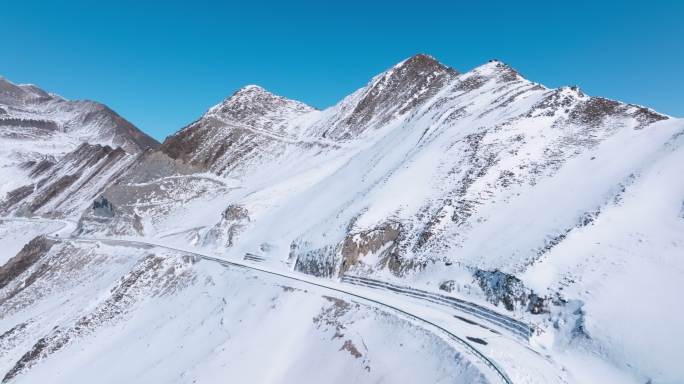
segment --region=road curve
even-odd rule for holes
[[[321,282],[316,282],[309,279],[283,273],[248,264],[223,259],[188,250],[155,243],[136,240],[76,237],[64,236],[65,232],[73,226],[73,222],[61,221],[64,226],[44,236],[54,241],[69,241],[93,243],[102,243],[116,245],[144,247],[156,247],[186,254],[201,259],[232,267],[243,268],[314,286],[344,294],[364,301],[398,314],[415,322],[421,323],[445,336],[463,347],[491,370],[494,375],[502,382],[508,384],[513,383],[508,375],[493,361],[464,339],[456,335],[447,329],[418,315],[411,313],[406,310],[370,297],[365,296],[357,292],[352,292],[339,287],[331,286]],[[9,221],[59,222],[61,220],[4,217],[0,217],[0,220]]]
[[[533,334],[534,328],[531,324],[527,324],[519,320],[482,306],[471,302],[453,297],[400,285],[378,280],[371,279],[359,276],[347,275],[343,275],[341,281],[347,283],[371,288],[384,290],[440,305],[446,306],[455,310],[473,315],[473,316],[505,329],[525,341],[528,341]]]

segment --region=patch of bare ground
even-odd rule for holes
[[[358,303],[346,301],[342,299],[329,296],[322,296],[331,304],[322,308],[321,312],[312,319],[317,328],[324,331],[334,331],[332,340],[341,339],[345,339],[338,351],[346,351],[356,359],[362,359],[361,363],[366,371],[370,372],[370,360],[363,354],[361,349],[357,346],[359,341],[363,347],[363,351],[368,349],[362,339],[354,341],[352,337],[345,337],[345,333],[348,325],[351,325],[354,321],[346,316],[356,311],[361,307]],[[358,333],[354,336],[359,337]]]
[[[348,351],[353,357],[357,358],[357,359],[362,357],[363,356],[356,347],[351,340],[347,339],[339,350],[341,351],[344,350]]]

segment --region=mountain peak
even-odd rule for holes
[[[235,91],[232,95],[225,99],[215,107],[229,105],[239,105],[249,103],[268,103],[276,100],[280,97],[260,86],[251,84],[242,87]]]
[[[300,116],[316,110],[306,104],[276,95],[257,85],[247,85],[237,90],[230,96],[208,110],[201,118],[167,138],[161,146],[162,151],[174,159],[182,159],[204,169],[210,169],[220,174],[230,168],[239,166],[237,159],[244,153],[252,151],[253,147],[270,145],[279,138],[294,136],[291,122]],[[245,146],[240,151],[232,148],[237,142]]]
[[[441,68],[445,69],[449,67],[441,63],[432,56],[427,54],[419,53],[408,58],[397,64],[394,68],[416,68],[420,69],[435,68]]]
[[[486,63],[474,69],[477,72],[481,75],[488,77],[497,77],[503,81],[511,81],[518,80],[523,78],[518,71],[513,68],[509,65],[497,59],[491,59]]]
[[[0,76],[0,103],[11,104],[22,104],[26,102],[39,101],[52,98],[48,93],[36,86],[31,84],[15,84],[8,80],[4,77]]]
[[[0,105],[9,105],[13,107],[13,113],[6,113],[8,119],[23,119],[30,122],[25,124],[46,124],[59,129],[64,133],[81,141],[86,141],[92,144],[106,144],[120,147],[129,152],[136,153],[150,147],[155,147],[159,145],[157,141],[150,137],[105,105],[94,101],[84,100],[75,100],[71,101],[53,93],[49,93],[34,84],[16,84],[0,76]]]
[[[257,85],[246,85],[235,92],[229,97],[208,110],[207,115],[213,115],[219,117],[240,121],[251,116],[266,114],[281,109],[305,111],[313,110],[313,108],[305,104],[276,95]]]
[[[249,84],[249,85],[244,86],[236,91],[233,95],[256,94],[266,94],[273,95],[273,94],[264,88],[258,85],[253,84]]]
[[[419,76],[428,76],[431,74],[437,74],[445,72],[449,72],[453,74],[458,74],[457,71],[441,63],[432,56],[423,53],[419,53],[408,58],[400,62],[380,75],[381,77],[398,76],[403,76],[407,75],[412,77]]]
[[[431,56],[420,53],[402,61],[374,78],[363,90],[350,115],[345,120],[347,126],[355,127],[353,131],[359,131],[363,125],[374,119],[386,120],[405,113],[421,104],[458,75],[457,71],[439,62]],[[333,132],[329,132],[330,136],[338,136]],[[347,136],[356,134],[347,131]]]

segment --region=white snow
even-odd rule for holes
[[[293,260],[308,252],[341,264],[339,247],[347,236],[391,223],[401,226],[400,249],[402,261],[424,266],[399,276],[384,268],[382,255],[397,244],[382,244],[377,252],[363,252],[354,271],[436,292],[443,281],[453,280],[456,290],[450,294],[492,308],[474,278],[474,270],[501,271],[518,277],[527,289],[567,305],[552,305],[551,313],[533,316],[519,308],[512,315],[536,324],[538,332],[529,344],[462,321],[434,305],[409,301],[395,295],[379,294],[378,300],[408,309],[451,330],[488,341],[481,351],[501,365],[515,382],[680,382],[684,376],[682,367],[680,286],[684,273],[684,121],[672,118],[642,126],[640,108],[592,98],[575,88],[548,89],[523,78],[498,61],[451,78],[422,103],[400,114],[401,105],[378,105],[373,116],[356,125],[348,122],[370,93],[389,90],[387,82],[401,71],[402,62],[329,109],[320,112],[303,104],[274,95],[257,86],[247,86],[211,109],[200,120],[212,129],[192,158],[201,160],[230,139],[238,143],[205,173],[183,174],[142,181],[121,180],[135,198],[118,208],[139,216],[142,234],[131,228],[117,228],[128,239],[173,246],[240,262],[248,252],[264,259],[259,267],[292,275]],[[34,381],[71,382],[109,377],[131,382],[215,382],[227,371],[236,382],[335,382],[350,381],[427,382],[480,380],[470,361],[453,359],[455,351],[423,330],[365,307],[346,319],[345,330],[365,357],[356,359],[341,347],[344,341],[311,322],[330,302],[305,283],[285,292],[278,281],[201,262],[190,267],[179,262],[170,274],[191,271],[195,279],[170,293],[142,292],[124,319],[108,324],[59,351],[25,374]],[[81,307],[92,312],[118,282],[148,251],[101,246],[112,271],[93,267],[92,293],[68,287],[70,304],[61,312],[56,294],[29,310],[0,319],[0,325],[15,324],[39,313],[61,313],[32,334],[40,336],[81,316]],[[30,181],[18,166],[23,160],[62,156],[76,144],[72,136],[59,134],[48,140],[10,141],[0,152],[0,176],[12,181],[0,186],[0,195]],[[95,191],[103,190],[112,174],[126,165],[122,162],[83,195],[74,196],[62,213],[73,220],[86,210]],[[52,227],[1,226],[8,256],[36,234]],[[227,219],[221,214],[230,206],[245,208],[247,218]],[[0,362],[6,371],[28,347],[27,343]],[[404,106],[427,94],[423,88],[404,99]],[[232,248],[225,245],[229,230],[235,230]],[[220,241],[211,242],[210,231],[222,231]],[[155,249],[171,261],[180,257]],[[57,209],[50,204],[41,213],[47,214]]]

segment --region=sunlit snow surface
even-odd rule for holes
[[[25,351],[40,345],[36,335],[45,335],[44,356],[27,361],[29,369],[17,376],[17,382],[73,383],[77,382],[134,383],[165,382],[191,383],[254,382],[264,383],[377,382],[449,382],[466,383],[487,382],[477,369],[440,338],[390,313],[359,302],[353,298],[243,269],[226,267],[153,248],[149,249],[66,243],[54,246],[35,269],[46,268],[50,279],[43,279],[15,294],[13,285],[0,289],[1,326],[22,324],[0,342],[0,372],[10,371]]]
[[[640,107],[590,97],[577,88],[550,89],[529,81],[498,61],[459,75],[440,67],[422,74],[409,91],[401,91],[404,61],[332,107],[321,112],[253,86],[245,87],[180,132],[191,138],[176,147],[192,144],[194,128],[203,135],[192,154],[175,161],[158,152],[119,162],[97,179],[104,185],[121,168],[127,172],[103,191],[117,211],[112,220],[94,216],[88,208],[100,188],[85,189],[82,195],[57,199],[60,215],[79,222],[78,235],[86,237],[136,239],[241,261],[247,254],[257,256],[260,267],[292,274],[298,260],[334,261],[334,275],[326,284],[334,284],[342,264],[340,248],[345,241],[362,242],[363,234],[392,225],[402,235],[372,251],[364,250],[347,272],[436,292],[444,281],[454,281],[453,295],[535,324],[535,335],[527,342],[461,321],[439,306],[383,292],[358,291],[430,319],[462,336],[473,336],[489,343],[476,346],[505,370],[514,382],[669,382],[684,381],[684,352],[677,338],[681,331],[680,283],[684,277],[684,122]],[[139,250],[108,246],[96,249],[74,242],[73,254],[95,262],[60,294],[44,295],[29,308],[0,317],[1,332],[38,315],[42,320],[29,323],[24,344],[10,345],[2,363],[8,371],[39,338],[76,325],[80,316],[94,312],[150,252],[162,256],[161,267],[145,266],[152,274],[117,315],[71,340],[21,375],[36,382],[102,380],[102,376],[140,382],[213,382],[217,377],[240,382],[473,382],[483,367],[426,329],[360,304],[343,313],[344,336],[336,336],[337,326],[317,317],[337,302],[305,284],[283,289],[283,281],[202,261],[194,263],[160,249]],[[520,307],[511,312],[491,304],[472,276],[476,270],[504,272],[519,278],[526,288],[556,301],[548,314],[532,315]],[[54,229],[35,227],[25,232],[21,223],[0,229],[7,233],[8,257],[35,233]],[[407,268],[399,273],[387,267],[387,251],[397,250]],[[18,167],[0,169],[11,180],[28,177]]]

